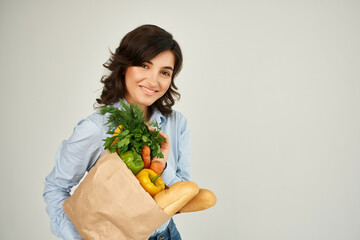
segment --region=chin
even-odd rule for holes
[[[139,101],[140,104],[147,107],[151,106],[156,100],[154,100],[144,99],[143,101]]]

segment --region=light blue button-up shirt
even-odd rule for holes
[[[86,118],[81,120],[74,129],[73,133],[69,139],[62,142],[56,154],[55,161],[55,165],[52,171],[45,179],[44,197],[46,204],[46,209],[51,221],[51,230],[56,236],[67,240],[78,239],[82,239],[74,226],[67,216],[62,207],[63,202],[70,197],[71,188],[77,185],[87,171],[91,169],[99,158],[105,151],[103,145],[104,139],[111,135],[106,134],[108,130],[105,124],[107,121],[106,115],[102,116],[98,111]],[[171,147],[169,156],[167,162],[167,167],[164,172],[162,178],[168,187],[177,182],[185,180],[190,180],[190,133],[186,118],[179,112],[173,110],[172,114],[167,117],[163,116],[156,108],[151,117],[150,121],[156,120],[161,127],[161,131],[165,133],[169,136]],[[169,222],[167,222],[154,232],[152,236],[165,230]],[[120,103],[118,102],[112,105],[120,109]]]

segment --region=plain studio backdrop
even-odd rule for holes
[[[12,1],[0,1],[0,69],[1,83],[0,87],[1,109],[0,239],[33,239],[42,240],[57,239],[50,233],[50,225],[42,195],[45,178],[53,168],[55,154],[61,142],[69,137],[78,121],[94,112],[93,104],[101,91],[100,77],[106,72],[102,66],[127,32],[143,24],[155,24],[171,32],[182,48],[184,57],[184,67],[176,81],[182,96],[174,107],[188,118],[192,137],[192,178],[199,186],[213,190],[218,198],[217,206],[205,211],[178,215],[174,217],[184,240],[212,239],[281,240],[360,240],[360,9],[360,2],[347,0],[317,1],[123,1]]]

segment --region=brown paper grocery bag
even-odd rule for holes
[[[113,240],[120,240],[124,239],[143,240],[148,239],[151,233],[171,218],[156,203],[153,199],[141,186],[136,178],[117,154],[106,151],[101,157],[82,182],[76,189],[71,197],[64,202],[63,207],[67,215],[74,225],[80,234],[85,240],[99,239]]]

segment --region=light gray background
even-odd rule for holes
[[[211,239],[282,240],[317,240],[360,239],[360,81],[360,1],[313,1],[128,1],[0,1],[0,42],[1,110],[0,239],[56,239],[51,233],[42,196],[44,178],[52,170],[55,153],[62,140],[67,139],[78,121],[93,112],[92,105],[100,93],[101,85],[99,81],[104,71],[102,64],[109,58],[109,49],[114,51],[124,34],[138,26],[147,23],[157,24],[172,33],[181,46],[184,54],[184,69],[176,80],[183,97],[174,107],[188,117],[192,133],[192,177],[200,187],[212,189],[218,197],[218,205],[206,211],[175,216],[175,220],[185,240]]]

